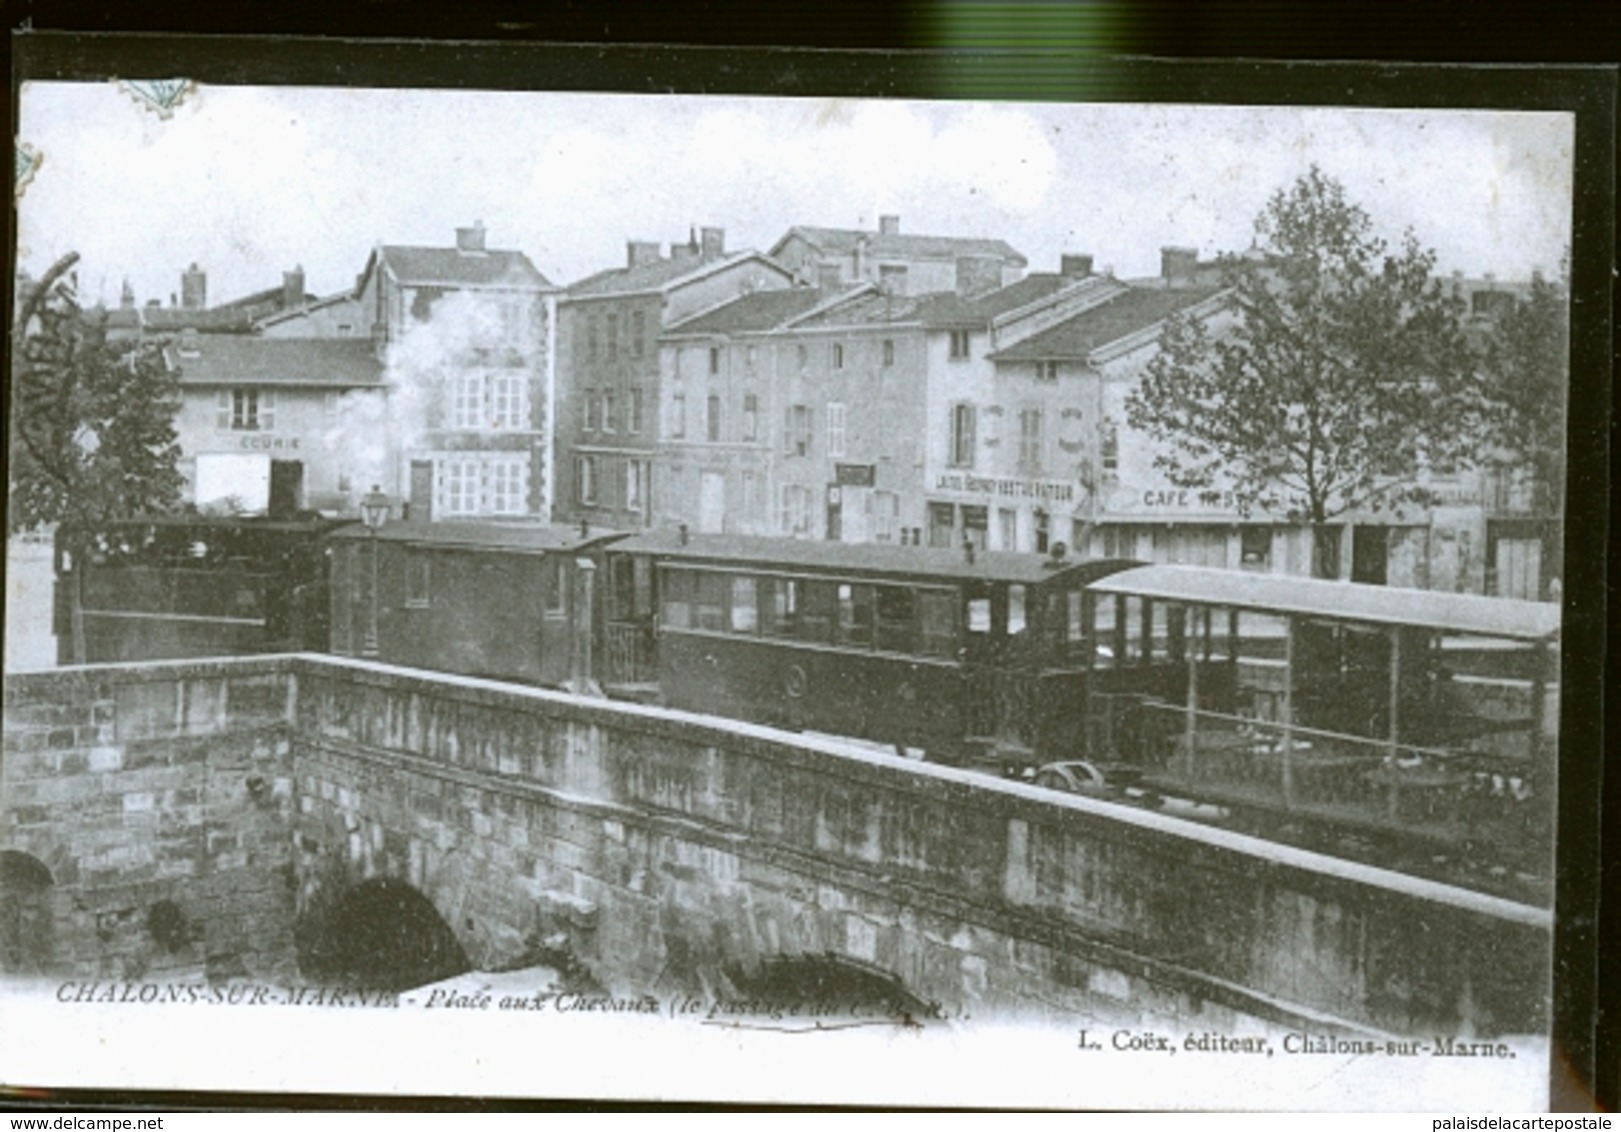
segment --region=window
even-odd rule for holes
[[[753,522],[758,504],[757,487],[757,479],[754,472],[744,471],[741,478],[741,511],[745,522]]]
[[[614,360],[618,357],[619,319],[617,313],[609,313],[607,317],[607,328],[606,332],[607,344],[607,356],[609,360]]]
[[[496,374],[488,383],[489,403],[489,427],[493,429],[523,429],[526,425],[526,401],[527,383],[520,372]]]
[[[613,390],[605,390],[602,394],[601,421],[601,428],[604,433],[614,433],[616,428],[616,396]]]
[[[448,515],[476,515],[479,510],[480,472],[478,460],[470,458],[454,458],[443,461],[440,470],[440,482],[442,490],[441,513]]]
[[[882,650],[897,652],[916,652],[915,628],[916,614],[915,592],[909,588],[898,586],[879,586],[875,592],[876,603],[877,647]]]
[[[677,392],[672,395],[670,426],[670,436],[675,439],[681,439],[685,437],[686,425],[686,401],[684,392]]]
[[[745,364],[747,369],[751,371],[755,369],[756,365],[756,346],[752,344],[746,346],[745,351]]]
[[[948,548],[952,545],[955,528],[955,505],[950,503],[929,503],[928,508],[929,529],[928,534],[928,546],[936,548]]]
[[[708,353],[708,372],[712,375],[718,375],[720,371],[720,358],[721,352],[719,347],[710,347]]]
[[[875,542],[896,542],[899,497],[895,492],[874,490],[868,494],[867,502],[870,519],[868,527]]]
[[[759,632],[759,610],[757,602],[756,581],[752,576],[734,576],[731,583],[730,629],[734,632],[754,634]]]
[[[567,576],[564,559],[559,555],[549,557],[544,572],[545,598],[545,614],[550,617],[561,617],[566,610],[567,586]]]
[[[1268,569],[1271,555],[1272,529],[1266,526],[1244,526],[1240,528],[1241,550],[1241,566],[1246,569],[1263,571]]]
[[[1059,362],[1052,360],[1040,361],[1035,363],[1037,381],[1046,382],[1054,382],[1058,380],[1059,368]]]
[[[949,356],[953,360],[963,360],[970,357],[970,332],[966,330],[952,330],[950,334]]]
[[[243,431],[273,431],[275,427],[275,395],[273,390],[248,389],[220,390],[217,405],[217,426],[220,430]]]
[[[650,476],[650,462],[643,460],[630,460],[626,466],[625,485],[625,504],[627,509],[633,512],[640,513],[644,511],[647,501]]]
[[[803,373],[806,369],[808,365],[808,347],[802,343],[797,345],[797,363],[799,370]]]
[[[522,341],[525,324],[525,304],[523,300],[500,301],[495,309],[498,326],[497,330],[500,342],[509,345],[516,345]]]
[[[525,468],[521,459],[491,461],[487,466],[486,504],[484,508],[486,513],[501,515],[523,514],[525,510]]]
[[[631,319],[632,323],[630,349],[632,357],[639,358],[643,356],[644,351],[645,327],[645,312],[638,310],[632,312]]]
[[[406,607],[411,608],[427,608],[431,605],[430,570],[430,559],[428,553],[418,550],[407,552],[406,563]]]
[[[844,366],[844,346],[840,343],[833,343],[831,349],[831,365],[834,370],[841,370]]]
[[[769,578],[761,581],[766,590],[763,604],[766,620],[763,627],[766,634],[776,636],[791,637],[796,635],[799,591],[799,581],[789,578]]]
[[[806,456],[810,453],[811,439],[811,414],[809,408],[803,405],[793,405],[787,410],[786,421],[786,446],[788,455]]]
[[[575,458],[576,486],[576,502],[583,505],[594,505],[596,501],[597,479],[596,456],[584,455]]]
[[[1038,408],[1025,408],[1020,410],[1019,467],[1024,474],[1038,474],[1042,468],[1043,444],[1043,427],[1042,410]]]
[[[743,396],[743,440],[749,442],[758,441],[758,399],[756,394],[750,393]]]
[[[729,580],[724,574],[697,574],[696,599],[694,606],[694,627],[702,630],[722,631],[728,626]]]
[[[827,407],[828,458],[839,458],[845,456],[846,406],[839,402],[830,402]]]
[[[783,534],[791,535],[807,533],[811,528],[811,494],[808,486],[796,484],[786,484],[781,488],[781,498],[780,525]]]
[[[598,427],[598,412],[599,408],[598,391],[594,388],[587,388],[584,393],[584,430],[588,432],[596,431]]]
[[[925,590],[918,593],[918,608],[921,633],[920,650],[924,655],[937,656],[951,656],[955,653],[957,632],[956,595],[951,591],[935,591]]]
[[[952,466],[970,468],[974,464],[976,412],[972,405],[958,404],[951,408],[949,444],[950,442],[949,462]]]
[[[630,390],[629,417],[627,431],[633,435],[639,435],[643,429],[643,402],[644,394],[642,389],[638,387]]]
[[[894,365],[895,359],[895,348],[894,341],[886,339],[882,345],[882,363],[885,367]]]
[[[707,396],[706,407],[706,437],[709,442],[713,443],[721,441],[721,397],[717,394],[712,393]]]
[[[1007,588],[1007,635],[1012,636],[1022,632],[1026,626],[1026,587],[1021,584],[1010,584]]]
[[[835,624],[835,642],[839,644],[871,647],[873,642],[874,606],[873,587],[865,584],[849,583],[838,583],[837,588],[837,618]]]
[[[591,313],[586,320],[586,355],[589,360],[594,360],[598,357],[599,339],[599,324],[597,315]]]
[[[1111,481],[1118,478],[1119,458],[1119,445],[1118,428],[1114,422],[1105,419],[1101,426],[1101,461],[1105,479]]]

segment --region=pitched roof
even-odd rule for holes
[[[994,361],[1034,361],[1072,358],[1084,359],[1100,347],[1152,326],[1176,311],[1202,303],[1223,290],[1219,285],[1170,289],[1130,288],[1110,300],[1085,310],[1047,329],[990,354]]]
[[[374,535],[380,541],[463,549],[529,553],[568,552],[617,539],[620,534],[605,528],[589,529],[583,535],[578,526],[517,521],[506,522],[452,519],[433,522],[388,521]],[[334,538],[367,539],[374,537],[368,529],[356,525],[333,532]]]
[[[107,329],[111,331],[145,331],[155,333],[171,333],[186,329],[194,329],[207,333],[246,333],[251,330],[252,325],[249,313],[241,309],[223,308],[206,309],[165,307],[110,308],[107,312]]]
[[[667,329],[666,334],[736,334],[771,330],[810,309],[826,297],[824,292],[807,286],[788,289],[757,292],[742,296],[721,306],[697,314]]]
[[[250,336],[200,336],[183,354],[179,343],[170,343],[166,356],[178,367],[182,386],[243,385],[301,386],[327,388],[376,387],[382,384],[383,368],[370,339],[314,338],[265,338]]]
[[[984,326],[999,315],[1053,294],[1070,280],[1055,274],[1038,273],[1001,288],[968,299],[953,291],[891,296],[876,290],[869,290],[799,323],[797,327],[828,327],[870,324],[920,324],[929,329]]]
[[[399,283],[407,285],[480,286],[555,289],[522,251],[492,250],[481,252],[463,252],[455,248],[436,248],[409,246],[385,245],[376,250],[362,275],[362,281],[370,273],[378,257],[388,264]]]
[[[852,255],[860,242],[865,241],[864,255],[878,259],[907,259],[911,260],[954,259],[959,256],[993,256],[1020,267],[1027,266],[1027,259],[1003,240],[963,237],[893,234],[865,230],[794,226],[771,249],[773,256],[796,234],[826,255]]]
[[[322,298],[308,297],[303,304],[286,308],[261,316],[255,320],[255,325],[262,326],[273,325],[305,315],[345,301],[358,301],[354,292],[345,291]]]
[[[690,277],[700,277],[726,267],[752,259],[759,259],[778,269],[786,279],[791,273],[755,251],[746,250],[707,260],[694,256],[660,259],[643,264],[599,271],[567,287],[569,298],[583,298],[603,295],[661,291]]]

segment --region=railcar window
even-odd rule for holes
[[[1007,634],[1012,636],[1023,632],[1027,626],[1026,611],[1026,587],[1021,584],[1010,584],[1007,588],[1008,599]]]
[[[871,647],[873,640],[873,587],[865,584],[839,583],[837,587],[838,607],[836,629],[836,642],[841,644]]]
[[[876,588],[877,647],[882,650],[898,652],[916,652],[916,634],[915,630],[916,604],[914,591],[909,588],[897,586],[881,586]]]
[[[1135,663],[1145,659],[1144,643],[1144,599],[1135,595],[1127,595],[1122,612],[1125,641],[1124,653],[1119,659],[1121,663]]]
[[[748,576],[736,576],[732,578],[731,591],[731,618],[730,627],[733,632],[753,634],[759,631],[759,621],[755,578]]]
[[[544,573],[546,589],[545,600],[545,611],[548,616],[560,616],[564,613],[566,598],[566,575],[563,568],[563,559],[559,556],[554,556],[549,559]]]
[[[763,612],[763,629],[768,635],[790,637],[795,636],[798,611],[798,583],[796,579],[784,578],[766,578],[761,581],[761,605]]]
[[[1066,606],[1064,626],[1064,641],[1070,645],[1076,645],[1085,640],[1083,613],[1083,593],[1078,590],[1068,590],[1064,595]]]
[[[724,575],[706,573],[697,575],[697,595],[695,605],[695,627],[703,630],[724,631],[727,625],[727,608],[729,601],[729,579]]]
[[[662,577],[663,603],[663,624],[669,628],[684,629],[693,627],[693,605],[696,588],[694,575],[684,571],[668,571]]]
[[[806,581],[801,584],[802,607],[798,617],[796,635],[799,639],[823,643],[831,642],[833,636],[832,628],[837,611],[837,594],[833,582]]]
[[[989,634],[991,629],[991,603],[989,597],[970,598],[966,605],[967,632],[974,634]]]
[[[923,591],[918,593],[919,621],[921,629],[921,653],[931,656],[951,656],[955,652],[957,631],[955,594],[949,591]]]

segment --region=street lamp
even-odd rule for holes
[[[390,511],[390,501],[388,496],[381,492],[379,485],[374,485],[371,490],[360,502],[361,519],[369,534],[371,567],[370,590],[370,609],[362,651],[363,656],[374,657],[379,654],[378,622],[378,563],[377,532],[387,521]]]

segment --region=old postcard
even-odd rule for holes
[[[171,71],[35,60],[19,89],[0,879],[0,1083],[50,1088],[1013,1107],[1540,1110],[1588,1010],[1553,976],[1562,918],[1589,910],[1599,741],[1573,714],[1601,685],[1561,659],[1602,627],[1565,613],[1602,573],[1566,550],[1592,504],[1566,495],[1593,468],[1607,382],[1571,376],[1597,325],[1570,301],[1593,270],[1576,218],[1604,215],[1577,181],[1584,104],[1532,72],[1500,103],[1418,95],[1397,106],[1246,97],[1235,73],[1223,101],[1053,98],[907,78],[852,93],[805,58],[761,57],[758,90],[699,94],[704,58],[667,59],[654,87],[609,66],[593,89],[463,47],[461,86],[416,85],[374,48],[324,43],[319,58],[354,58],[346,85],[255,72],[239,44],[177,51]]]

